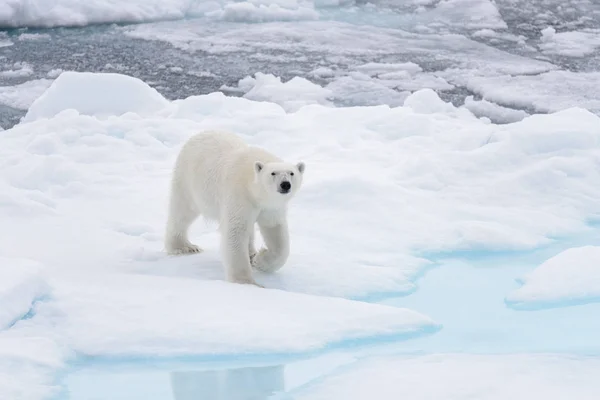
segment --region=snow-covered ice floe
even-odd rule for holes
[[[545,53],[571,57],[583,57],[593,53],[600,48],[600,30],[596,29],[591,29],[579,31],[569,31],[557,33],[553,27],[547,27],[541,31],[541,35],[539,48]]]
[[[600,173],[596,167],[600,148],[599,117],[578,107],[547,115],[533,115],[510,125],[496,125],[441,100],[431,88],[408,95],[402,106],[336,108],[326,104],[295,105],[288,109],[272,102],[228,97],[219,92],[170,102],[143,82],[123,75],[62,72],[29,109],[24,122],[0,134],[0,255],[8,259],[25,257],[43,265],[43,279],[49,290],[41,301],[33,301],[40,294],[24,284],[17,292],[24,304],[5,321],[9,329],[0,332],[0,351],[14,351],[14,340],[49,344],[41,359],[23,349],[11,356],[22,368],[10,385],[0,386],[0,397],[29,389],[31,398],[52,390],[52,375],[74,357],[154,357],[158,356],[237,357],[241,355],[296,354],[392,338],[407,338],[436,332],[441,326],[427,316],[407,309],[355,301],[410,293],[416,289],[415,280],[435,263],[425,255],[440,251],[482,249],[502,250],[533,249],[551,242],[556,236],[587,232],[586,219],[600,212]],[[307,162],[305,182],[289,211],[292,246],[290,260],[277,274],[256,276],[267,289],[225,283],[220,260],[216,226],[198,221],[191,231],[191,239],[205,249],[204,253],[182,257],[167,257],[161,249],[171,171],[178,150],[188,137],[204,129],[234,130],[251,144],[262,146],[287,159]],[[7,363],[0,364],[0,381],[8,379]],[[288,99],[284,89],[278,88],[277,99]],[[13,324],[11,320],[25,314],[31,316]]]
[[[52,82],[52,79],[35,79],[13,86],[0,86],[0,104],[8,106],[16,109],[27,110],[35,100],[41,96],[49,87]]]
[[[116,3],[111,0],[91,0],[87,1],[73,0],[7,0],[0,3],[0,28],[28,26],[33,27],[80,26],[96,23],[138,22],[167,19],[180,19],[192,13],[195,5],[201,5],[202,1],[194,0],[132,0],[125,3]]]
[[[585,108],[596,113],[600,113],[600,100],[597,95],[597,88],[600,83],[600,72],[549,71],[538,75],[527,75],[515,76],[509,75],[487,76],[477,76],[467,78],[466,83],[467,88],[485,99],[505,106],[531,109],[537,112],[554,112],[573,107]]]
[[[228,0],[131,0],[125,3],[121,3],[110,0],[5,0],[0,6],[0,27],[36,27],[79,26],[102,23],[144,22],[164,20],[176,20],[192,17],[202,17],[215,20],[251,23],[278,21],[294,21],[338,18],[355,20],[358,9],[370,19],[398,22],[403,21],[431,29],[440,27],[460,25],[469,29],[505,29],[507,26],[494,2],[490,0],[449,0],[438,2],[417,0],[400,2],[376,1],[372,4],[365,4],[351,0],[250,0],[246,1]],[[382,8],[374,10],[374,4]]]
[[[41,266],[34,262],[26,260],[0,257],[0,331],[6,328],[29,313],[35,301],[40,299],[48,294],[48,287],[41,274]]]
[[[600,389],[600,383],[597,378],[600,373],[600,359],[592,357],[580,357],[557,355],[490,355],[438,354],[440,355],[379,357],[357,362],[349,366],[342,367],[339,371],[289,394],[295,400],[326,400],[333,399],[356,400],[394,400],[398,399],[425,400],[433,399],[524,400],[534,399],[555,400],[573,399],[584,400],[596,400]]]
[[[528,310],[568,306],[600,301],[600,247],[594,246],[582,246],[568,249],[547,260],[534,270],[519,280],[523,285],[508,295],[506,299],[507,304],[513,308]]]

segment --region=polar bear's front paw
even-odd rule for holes
[[[251,264],[252,268],[265,273],[273,273],[281,267],[282,263],[278,263],[278,260],[274,256],[273,252],[263,247],[255,256],[251,258]]]

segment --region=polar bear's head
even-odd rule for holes
[[[297,191],[301,187],[305,165],[303,161],[296,164],[283,162],[274,162],[264,163],[257,160],[254,165],[255,169],[256,181],[259,185],[262,192],[270,202],[278,203],[288,201]]]

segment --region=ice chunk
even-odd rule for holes
[[[421,67],[417,64],[412,62],[402,63],[382,63],[371,62],[356,66],[355,69],[359,71],[367,74],[371,76],[375,76],[381,74],[403,71],[414,74],[419,73],[423,71]]]
[[[487,117],[494,123],[511,123],[520,121],[529,115],[528,113],[522,110],[517,110],[500,106],[486,100],[474,100],[472,95],[465,98],[464,108],[466,108],[478,117]]]
[[[243,97],[251,100],[260,101],[269,101],[281,105],[287,112],[295,112],[304,105],[313,104],[332,105],[328,99],[332,94],[331,90],[324,88],[305,79],[300,77],[295,77],[286,82],[282,82],[280,78],[270,74],[256,73],[254,77],[247,77],[239,81],[237,88],[245,93]]]
[[[431,18],[436,23],[441,23],[447,25],[461,25],[466,28],[472,29],[479,28],[506,29],[507,26],[493,0],[441,0],[435,6],[434,10],[423,16],[426,22]]]
[[[208,14],[214,16],[218,15],[222,19],[226,21],[241,22],[260,22],[283,21],[312,20],[318,19],[319,15],[317,11],[310,7],[294,5],[294,7],[286,7],[275,3],[263,4],[254,4],[254,2],[246,1],[230,3],[225,5],[222,11]]]
[[[586,246],[568,249],[547,260],[534,270],[521,279],[522,286],[511,293],[506,297],[506,301],[511,307],[519,309],[533,309],[566,306],[596,301],[600,301],[600,247],[592,246]]]
[[[436,331],[440,327],[429,318],[410,310],[347,300],[297,294],[245,285],[239,285],[190,279],[121,275],[99,275],[92,279],[55,281],[54,298],[38,310],[37,323],[44,326],[52,320],[58,334],[67,338],[73,349],[81,354],[106,357],[199,355],[210,358],[231,355],[273,353],[278,354],[316,351],[350,342],[407,337]]]
[[[20,41],[41,41],[50,40],[51,36],[49,34],[43,33],[22,33],[16,38]]]
[[[600,30],[594,29],[579,31],[573,31],[557,33],[553,27],[548,27],[542,30],[539,47],[544,53],[573,57],[583,57],[595,52],[600,46]]]
[[[339,78],[328,84],[325,88],[333,93],[333,99],[339,104],[346,106],[352,106],[356,105],[365,106],[371,106],[385,104],[394,107],[402,105],[404,101],[411,92],[391,88],[381,80],[371,78],[362,74],[352,74],[352,75]]]
[[[5,329],[19,319],[26,315],[30,310],[34,301],[48,293],[48,288],[44,280],[41,276],[40,267],[37,263],[25,260],[0,257],[0,330]]]
[[[434,114],[438,113],[443,114],[449,114],[456,113],[461,114],[466,118],[472,117],[472,115],[468,110],[462,109],[458,109],[450,103],[447,103],[440,99],[440,98],[434,90],[430,89],[423,89],[414,93],[407,97],[404,103],[404,106],[409,107],[417,113],[424,114]]]
[[[114,115],[121,115],[129,112],[141,115],[152,115],[167,106],[169,102],[159,93],[144,82],[138,79],[115,73],[84,73],[67,71],[60,74],[43,94],[33,102],[22,122],[27,122],[43,118],[49,118],[65,110],[73,109],[82,114],[103,117]]]
[[[600,112],[600,102],[598,98],[596,88],[600,83],[600,72],[594,72],[551,71],[540,75],[528,76],[512,76],[506,75],[491,77],[474,77],[467,80],[466,87],[487,100],[503,105],[516,108],[529,108],[541,112],[553,112],[572,107],[583,107],[595,112]]]
[[[41,96],[50,86],[54,80],[48,79],[39,79],[37,80],[31,80],[15,86],[0,86],[0,104],[6,105],[18,109],[27,110],[35,100]]]
[[[600,382],[596,379],[600,371],[600,360],[596,357],[584,357],[536,354],[510,355],[494,355],[442,354],[411,357],[384,357],[368,359],[351,366],[346,366],[337,373],[316,381],[290,394],[291,398],[299,400],[323,400],[337,398],[347,400],[395,400],[403,398],[414,400],[445,399],[461,399],[498,400],[502,399],[523,400],[538,398],[548,400],[562,400],[572,398],[580,400],[595,400],[600,390]]]
[[[30,76],[33,74],[33,69],[30,64],[24,63],[15,63],[14,67],[15,69],[8,70],[4,71],[0,71],[0,77],[5,78],[22,78]]]

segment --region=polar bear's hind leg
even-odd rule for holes
[[[170,199],[166,232],[165,243],[165,249],[168,254],[177,255],[197,253],[202,253],[202,249],[188,240],[188,231],[193,222],[197,219],[200,214],[195,209],[194,204],[190,201],[189,197],[184,191],[178,190],[172,190]],[[175,181],[173,185],[178,184]]]

